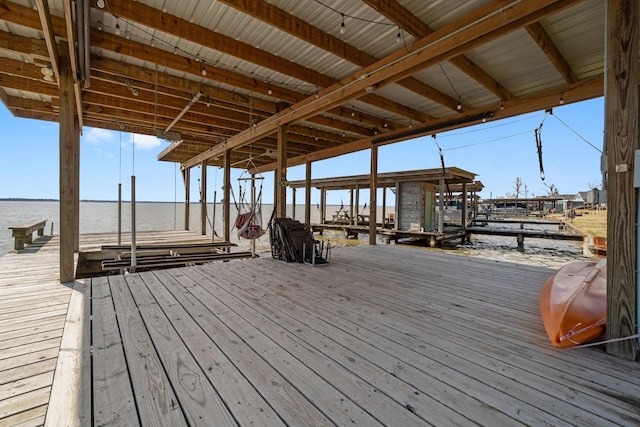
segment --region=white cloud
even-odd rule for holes
[[[143,149],[151,149],[157,147],[161,145],[161,141],[157,137],[149,135],[144,135],[136,134],[131,136],[132,140],[135,144],[136,148]]]
[[[101,144],[107,142],[112,142],[114,139],[114,132],[110,130],[97,128],[86,128],[83,133],[83,138],[85,142],[92,144]]]

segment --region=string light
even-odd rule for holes
[[[396,43],[399,43],[401,41],[402,37],[401,30],[399,26],[398,29],[398,30],[396,38]]]
[[[269,86],[268,91],[267,90],[268,95],[272,95],[273,92],[271,86]]]
[[[120,35],[121,33],[121,31],[118,21],[116,21],[115,32],[116,35]]]
[[[458,100],[458,103],[456,107],[457,110],[460,111],[462,110],[462,106],[460,100]]]
[[[564,99],[562,93],[559,101],[559,104],[562,105],[564,104]]]
[[[500,109],[501,111],[504,110],[504,100],[501,100]]]
[[[345,35],[346,29],[344,19],[344,14],[341,14],[342,18],[342,20],[339,32],[343,35],[344,33]]]
[[[206,77],[207,73],[205,66],[205,62],[203,59],[200,67],[201,69],[201,75]]]
[[[102,31],[103,29],[103,25],[101,21],[97,21],[96,25],[98,30]]]
[[[105,8],[105,1],[103,0],[98,0],[97,3],[98,8],[102,9]]]

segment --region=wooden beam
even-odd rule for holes
[[[567,83],[574,83],[578,81],[577,77],[570,65],[551,38],[539,22],[536,22],[524,27],[534,40],[540,47],[545,54],[551,61],[563,77]]]
[[[395,0],[363,0],[364,2],[396,24],[401,29],[408,32],[418,40],[434,32],[429,26]],[[502,85],[486,72],[479,67],[464,55],[459,55],[450,59],[449,62],[468,75],[491,92],[503,100],[508,100],[512,98],[512,94]],[[500,2],[493,1],[494,5],[500,4],[504,5],[508,4],[510,0],[500,0]]]
[[[201,211],[200,209],[201,223],[201,235],[206,235],[207,215],[207,164],[204,160],[201,165],[201,170],[200,193],[200,203]]]
[[[175,16],[167,20],[167,14],[158,9],[147,6],[139,2],[133,2],[125,0],[109,0],[110,12],[124,19],[130,20],[189,41],[206,46],[215,46],[216,50],[312,84],[322,88],[330,86],[338,80],[270,53],[201,26],[196,25]],[[279,93],[284,89],[271,82],[261,82],[267,87],[262,93],[270,91],[272,96],[289,101],[288,99],[280,98]],[[365,101],[382,108],[383,99],[371,96]],[[433,88],[428,88],[431,92],[440,94],[444,98],[448,97]],[[200,74],[202,62],[195,64]],[[414,114],[424,115],[418,111],[413,110]],[[218,67],[207,67],[208,75],[210,68],[214,69]],[[427,91],[427,85],[417,82],[423,86]],[[96,43],[92,36],[92,43]],[[376,61],[373,59],[368,65]],[[400,111],[391,111],[398,114]],[[304,94],[305,98],[310,94]]]
[[[248,1],[244,0],[222,0],[220,1],[270,25],[301,39],[352,63],[362,67],[370,66],[379,60],[376,57],[358,49],[334,36],[325,32],[277,7],[263,0]],[[455,111],[459,101],[434,87],[414,78],[407,78],[398,82],[398,84],[415,93],[428,98]],[[424,122],[424,118],[412,117],[416,120]],[[372,96],[366,100],[376,103]],[[319,85],[324,88],[330,85]]]
[[[59,185],[60,199],[59,203],[60,215],[60,282],[72,282],[75,278],[74,246],[75,236],[74,200],[79,199],[78,188],[76,184],[76,161],[74,157],[79,151],[79,147],[74,146],[80,139],[76,136],[74,94],[70,64],[67,52],[63,51],[59,64],[60,77],[59,84],[60,111],[59,144],[60,148],[59,159]]]
[[[377,241],[377,192],[378,170],[378,146],[371,146],[370,181],[370,188],[369,211],[369,245],[376,245]]]
[[[191,168],[183,168],[182,171],[183,181],[185,192],[185,198],[184,229],[189,231],[190,225],[190,189],[191,185],[190,182]]]
[[[284,218],[288,215],[286,214],[287,202],[286,192],[287,184],[287,127],[285,125],[278,128],[278,135],[277,160],[278,166],[276,174],[276,185],[278,189],[278,196],[275,201],[276,205],[277,218]]]
[[[531,96],[520,97],[504,103],[504,109],[491,110],[493,114],[491,121],[512,117],[557,106],[562,95],[565,105],[598,97],[604,95],[604,80],[601,76],[581,81],[575,84],[563,86]],[[313,152],[306,155],[290,157],[288,161],[290,166],[298,165],[308,161],[315,161],[322,160],[371,148],[372,138],[365,138],[349,143]],[[441,118],[426,125],[418,125],[395,132],[390,132],[389,136],[397,136],[379,145],[384,145],[454,129],[461,126],[450,126],[446,124],[460,117],[455,115]],[[276,164],[272,163],[255,169],[256,174],[275,169]],[[469,116],[489,111],[485,107],[472,110],[467,112]]]
[[[372,87],[391,83],[407,75],[407,70],[417,70],[457,55],[459,50],[466,50],[489,40],[497,38],[518,28],[522,25],[528,24],[568,6],[578,0],[561,1],[557,0],[524,0],[505,10],[496,10],[490,4],[416,42],[411,52],[402,51],[389,56],[375,64],[347,77],[337,84],[320,92],[317,97],[305,100],[259,123],[256,127],[240,133],[228,140],[225,147],[232,149],[246,145],[253,140],[273,133],[278,126],[298,122],[341,104],[348,100],[362,96]],[[195,157],[184,164],[191,165],[220,154],[220,148],[214,148]]]
[[[636,313],[637,283],[635,273],[637,261],[636,252],[637,238],[635,225],[637,212],[636,190],[633,185],[634,168],[640,167],[634,164],[634,153],[639,147],[638,47],[639,41],[638,4],[636,0],[608,0],[608,8],[606,65],[608,70],[605,113],[606,145],[608,149],[607,242],[607,339],[624,338],[637,333]],[[607,343],[607,352],[623,358],[635,360],[637,353],[636,339]]]
[[[305,175],[305,223],[310,226],[311,224],[311,190],[312,168],[312,162],[306,162]]]

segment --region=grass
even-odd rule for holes
[[[598,211],[594,210],[578,210],[577,213],[583,215],[578,215],[572,219],[567,219],[567,222],[585,234],[589,234],[595,237],[607,237],[607,212],[602,210]],[[564,218],[563,215],[557,215],[556,219],[560,220]]]

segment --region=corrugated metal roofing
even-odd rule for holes
[[[388,17],[363,0],[258,0],[245,4],[251,10],[243,11],[241,2],[198,0],[173,1],[165,0],[105,0],[106,7],[99,10],[92,1],[91,26],[95,30],[100,22],[108,44],[92,43],[91,52],[130,68],[130,75],[115,75],[110,71],[100,77],[112,75],[117,88],[126,80],[135,87],[152,89],[156,65],[162,78],[159,91],[176,91],[188,89],[182,96],[188,98],[194,87],[227,101],[231,108],[225,120],[245,125],[249,123],[246,98],[272,113],[296,100],[311,98],[325,87],[315,78],[328,82],[359,77],[360,70],[373,62],[401,52],[414,57],[417,38],[399,25],[414,20],[434,32],[452,25],[481,10],[494,8],[497,15],[511,10],[511,6],[530,1],[402,0],[380,3],[380,7],[390,7]],[[550,90],[565,94],[573,87],[525,29],[520,28],[450,55],[445,61],[414,70],[407,76],[390,84],[375,85],[368,97],[346,96],[341,104],[345,112],[322,112],[304,121],[292,146],[312,152],[315,139],[346,133],[356,139],[369,137],[374,130],[382,133],[419,125],[428,126],[476,112],[507,115],[494,107],[505,101]],[[603,75],[604,58],[604,2],[600,0],[559,2],[570,6],[542,18],[539,23],[580,81]],[[191,153],[203,151],[207,143],[213,146],[219,143],[221,134],[215,130],[215,121],[196,105],[191,109],[189,117],[201,123],[178,123],[177,128],[183,126],[184,144],[189,144],[189,129],[195,129]],[[26,39],[42,40],[44,36],[38,25],[30,26],[0,17],[0,31]],[[27,90],[9,86],[4,89],[7,99],[18,97],[50,101],[52,97],[38,95],[38,89]],[[157,24],[142,11],[126,16],[142,7],[150,7],[163,16],[163,22],[172,23],[174,17],[185,22],[171,25]],[[33,61],[33,56],[28,53],[0,51],[0,60]],[[48,1],[52,16],[63,17],[63,0]],[[34,11],[35,1],[17,0],[9,3]],[[87,115],[87,121],[93,125],[110,127],[98,117]],[[95,99],[112,95],[94,93],[90,88],[84,96]],[[183,162],[189,160],[181,154],[164,159]],[[471,111],[458,111],[455,107],[459,99]],[[243,100],[233,107],[233,94],[243,95]],[[170,77],[184,80],[187,84],[168,83]],[[193,25],[191,36],[184,37],[185,26]],[[138,121],[134,129],[144,132],[144,126]],[[346,59],[351,55],[362,63],[353,63]],[[204,77],[200,71],[202,65],[210,71]],[[303,126],[309,127],[309,136],[304,138]],[[127,111],[122,110],[121,120],[126,123]],[[218,34],[228,38],[213,43]],[[577,94],[577,99],[599,94]],[[205,137],[208,127],[211,131],[209,142]],[[298,73],[296,67],[300,67],[308,77]],[[257,7],[258,16],[253,16],[252,7]],[[210,43],[199,41],[198,37],[210,39]],[[217,69],[222,73],[220,79],[213,73]],[[269,94],[268,88],[278,89],[277,93]],[[265,147],[275,142],[267,137]],[[274,7],[273,16],[265,12]],[[399,30],[404,38],[397,41]],[[400,13],[398,6],[410,14]],[[317,135],[318,128],[327,133]],[[59,40],[67,37],[57,33]],[[167,89],[166,84],[178,85]],[[278,64],[284,58],[288,63]]]

